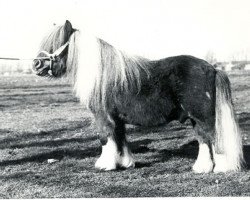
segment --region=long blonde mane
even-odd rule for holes
[[[40,47],[39,52],[44,50],[48,52],[48,53],[52,53],[60,47],[67,42],[67,38],[68,38],[70,33],[66,32],[64,26],[56,26],[58,27],[54,27],[49,33],[42,41]]]
[[[148,60],[140,57],[130,56],[108,44],[108,43],[85,32],[75,31],[70,38],[67,63],[67,73],[74,78],[74,91],[76,92],[76,96],[80,98],[80,101],[90,108],[90,106],[96,110],[100,109],[105,110],[107,105],[107,100],[110,95],[115,95],[120,92],[124,93],[139,92],[141,87],[141,73],[145,73],[149,77],[148,64]]]

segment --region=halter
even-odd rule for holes
[[[53,69],[52,68],[53,63],[61,54],[66,48],[69,44],[69,41],[67,42],[62,46],[58,48],[55,52],[51,54],[46,51],[42,51],[38,54],[42,53],[46,55],[45,57],[28,58],[22,58],[24,59],[18,58],[14,58],[0,57],[0,61],[1,59],[4,60],[37,60],[39,61],[39,65],[41,64],[41,60],[49,60],[50,62],[49,70]]]
[[[59,47],[55,52],[51,54],[46,51],[42,51],[38,54],[42,53],[46,55],[46,57],[38,57],[32,60],[38,60],[39,62],[39,66],[41,62],[41,60],[49,60],[50,62],[49,70],[52,70],[52,66],[54,61],[56,61],[56,60],[66,48],[69,44],[69,42],[66,42],[63,46]]]

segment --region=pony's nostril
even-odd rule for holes
[[[38,69],[41,65],[41,61],[38,59],[33,61],[33,65],[34,69]]]

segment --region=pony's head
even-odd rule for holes
[[[61,77],[66,73],[67,69],[68,44],[69,40],[71,36],[75,31],[72,27],[71,23],[67,20],[64,25],[60,26],[57,27],[48,34],[42,41],[39,52],[36,59],[34,59],[33,64],[33,68],[37,75],[42,76],[56,77],[57,78]]]

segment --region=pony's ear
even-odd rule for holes
[[[65,25],[64,23],[64,28],[67,33],[71,33],[73,29],[72,27],[72,23],[71,25],[70,21],[66,20]]]

